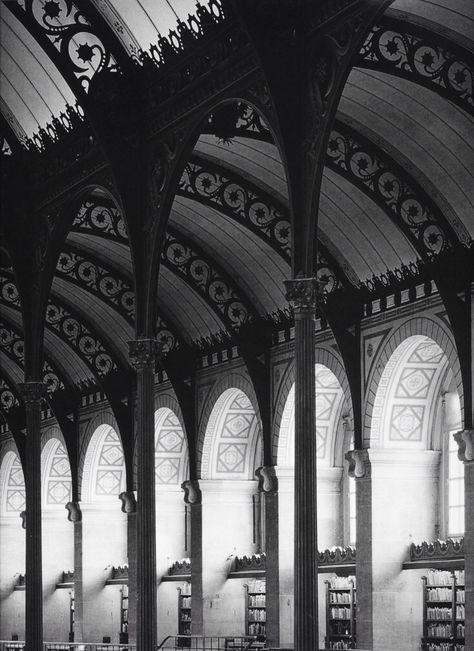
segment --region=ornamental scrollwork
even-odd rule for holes
[[[129,242],[125,223],[119,211],[111,205],[100,204],[94,201],[86,200],[81,206],[75,219],[72,226],[73,231],[81,231],[90,232],[115,239],[122,243],[128,245]]]
[[[117,370],[117,365],[102,343],[86,326],[62,306],[54,302],[50,299],[46,311],[46,321],[47,325],[57,332],[61,338],[70,344],[84,359],[94,371],[103,376],[113,370]]]
[[[170,352],[179,348],[179,342],[176,336],[169,328],[165,323],[161,317],[158,317],[155,332],[155,336],[160,345],[161,354],[165,355]]]
[[[57,274],[85,287],[96,295],[108,301],[131,323],[133,323],[135,296],[132,286],[122,278],[95,262],[72,250],[64,250],[59,257],[56,269]]]
[[[340,279],[335,269],[333,264],[331,264],[326,255],[320,250],[320,246],[318,246],[315,267],[316,277],[322,286],[322,290],[324,294],[330,294],[342,288],[343,284]]]
[[[162,263],[174,271],[207,300],[207,301],[232,329],[237,329],[250,319],[250,309],[232,286],[229,280],[201,254],[197,253],[189,244],[168,231],[165,238],[162,254]]]
[[[457,558],[464,558],[464,538],[457,540],[449,538],[446,540],[424,541],[420,544],[411,543],[410,548],[410,560],[413,561],[427,560],[432,561],[436,559],[444,559],[448,558],[452,559]]]
[[[326,156],[326,165],[346,177],[388,212],[420,250],[427,255],[436,255],[443,251],[448,243],[445,229],[439,224],[444,220],[435,206],[421,191],[416,190],[407,175],[394,162],[389,160],[374,144],[365,142],[361,138],[357,138],[342,125],[338,124],[331,133]]]
[[[221,170],[207,162],[198,160],[189,161],[185,168],[179,184],[178,195],[189,197],[216,207],[245,225],[268,241],[289,260],[291,251],[291,226],[287,215],[277,207],[272,199],[260,190]]]
[[[90,82],[93,76],[104,70],[116,70],[117,66],[114,59],[86,17],[75,5],[71,0],[18,0],[7,3],[18,18],[34,24],[37,31],[51,43],[65,63],[71,70],[84,92],[88,92]]]
[[[13,281],[2,274],[0,274],[0,295],[2,299],[5,303],[9,303],[16,306],[16,307],[20,307],[20,299],[18,290],[16,285]]]
[[[23,338],[11,328],[2,325],[0,328],[0,348],[11,359],[21,367],[24,368],[24,354],[25,346]],[[61,380],[57,371],[53,369],[49,361],[44,361],[43,366],[43,382],[46,386],[46,392],[51,393],[57,390],[66,388],[62,380]]]
[[[255,138],[261,141],[273,143],[273,137],[265,121],[257,110],[250,106],[244,103],[240,103],[240,112],[236,127],[236,135],[243,135],[250,138]],[[259,85],[250,87],[249,92],[257,97],[262,104],[270,110],[272,105],[270,94],[266,86],[263,82]]]
[[[415,81],[440,93],[471,114],[474,104],[473,94],[474,78],[474,63],[472,55],[439,36],[434,37],[432,33],[419,27],[413,26],[408,33],[406,24],[401,25],[398,20],[384,19],[380,24],[376,25],[368,36],[361,49],[355,65],[360,67],[379,70]]]
[[[18,399],[3,378],[0,381],[0,405],[2,409],[7,413],[10,409],[19,405]]]

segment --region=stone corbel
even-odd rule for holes
[[[185,491],[184,500],[186,504],[200,504],[202,495],[200,489],[198,480],[187,480],[181,484],[181,488]]]
[[[120,493],[118,497],[122,503],[121,510],[123,513],[130,514],[136,513],[137,509],[137,503],[133,491],[126,491]]]
[[[454,438],[458,445],[458,456],[459,460],[465,463],[470,463],[474,462],[474,429],[465,429],[454,434]]]
[[[365,449],[360,449],[358,450],[351,450],[346,453],[345,457],[349,464],[348,473],[350,477],[358,479],[366,477],[370,477],[370,465],[368,451]]]
[[[266,466],[264,467],[260,467],[254,472],[258,479],[258,491],[266,493],[278,493],[278,479],[276,475],[275,468],[274,466]]]
[[[79,502],[75,501],[70,501],[65,506],[68,512],[68,521],[73,522],[80,522],[82,519],[82,513]]]
[[[21,511],[20,514],[19,514],[22,521],[22,528],[25,529],[26,529],[26,518],[27,516],[26,511]]]

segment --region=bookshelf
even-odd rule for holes
[[[129,596],[128,585],[124,584],[120,590],[120,625],[119,640],[120,644],[124,644],[128,643],[128,635],[129,613]]]
[[[344,577],[338,576],[334,576],[326,582],[326,628],[325,649],[351,649],[356,648],[356,576],[350,576]]]
[[[191,635],[191,584],[187,583],[184,588],[178,588],[178,634],[183,635]],[[178,638],[178,646],[183,647],[189,647],[191,643],[190,638]]]
[[[256,579],[246,586],[247,591],[246,598],[246,635],[251,636],[258,636],[265,639],[266,633],[266,582],[262,579]]]
[[[423,585],[423,626],[422,651],[465,651],[464,641],[465,629],[465,601],[464,570],[432,570],[422,577]]]

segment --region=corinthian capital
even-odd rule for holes
[[[285,281],[286,291],[286,299],[293,304],[295,311],[308,310],[315,310],[317,299],[322,293],[322,288],[324,284],[319,281],[315,278],[309,278],[297,277],[294,279]]]
[[[27,382],[19,384],[20,393],[25,404],[27,410],[39,405],[46,392],[46,385],[42,382]]]
[[[140,370],[147,367],[153,367],[160,353],[160,347],[159,342],[153,339],[136,339],[128,342],[129,348],[129,355],[132,366],[137,370]]]
[[[456,433],[453,435],[458,445],[458,459],[466,463],[473,462],[474,460],[474,429],[466,429]]]
[[[360,449],[358,450],[351,450],[346,453],[345,457],[349,464],[348,473],[350,477],[355,478],[370,477],[370,465],[368,451],[365,449]]]

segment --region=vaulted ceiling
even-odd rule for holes
[[[341,285],[356,286],[362,281],[438,253],[450,244],[474,238],[474,163],[473,144],[474,4],[468,0],[395,0],[379,19],[356,57],[341,98],[326,156],[318,220],[318,256],[314,267],[329,293]],[[248,107],[241,103],[236,133],[227,141],[209,131],[203,130],[185,167],[171,211],[161,262],[158,291],[159,317],[156,334],[168,351],[223,331],[232,332],[253,316],[270,314],[287,307],[283,282],[290,277],[291,234],[286,177],[279,150],[262,120]],[[67,107],[79,103],[96,71],[125,59],[159,58],[159,39],[196,12],[194,0],[92,0],[82,15],[86,2],[65,0],[9,0],[1,2],[1,51],[0,106],[4,156],[11,154],[56,118],[65,119]],[[134,337],[134,278],[126,225],[115,204],[103,191],[92,189],[70,220],[72,225],[59,258],[46,316],[45,373],[51,388],[73,386],[108,373],[112,368],[127,368],[127,342]],[[21,308],[11,268],[2,262],[0,356],[2,379],[0,397],[4,410],[14,404],[23,361]],[[219,2],[212,0],[209,9],[217,16],[221,10]],[[108,56],[98,34],[108,41]],[[68,56],[75,72],[63,64]]]

